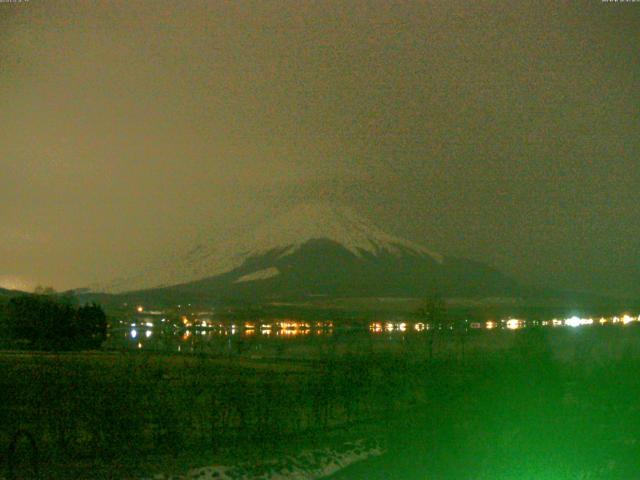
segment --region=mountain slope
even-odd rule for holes
[[[383,296],[400,297],[421,296],[434,287],[448,296],[517,296],[521,288],[514,280],[481,263],[441,256],[418,244],[386,233],[347,209],[323,204],[310,204],[300,206],[283,215],[265,223],[248,235],[226,242],[206,241],[183,256],[151,268],[137,276],[112,284],[106,291],[143,291],[163,299],[210,301],[220,300],[241,301],[312,298],[317,297],[368,297]]]
[[[255,299],[300,299],[318,297],[404,297],[423,296],[434,287],[451,296],[493,296],[517,294],[518,289],[515,282],[485,265],[464,260],[446,258],[440,263],[429,257],[406,251],[402,255],[391,254],[385,251],[377,255],[366,253],[359,256],[335,242],[325,239],[314,239],[307,242],[293,252],[283,255],[281,250],[275,250],[249,259],[240,267],[224,274],[163,289],[164,293],[172,293],[180,297],[204,300],[211,298],[212,293],[217,298],[236,301]]]

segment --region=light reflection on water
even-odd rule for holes
[[[602,317],[597,320],[575,316],[564,319],[533,321],[511,318],[481,322],[458,322],[455,327],[451,324],[431,324],[427,322],[402,320],[396,321],[374,321],[363,324],[345,323],[334,329],[334,321],[305,321],[290,319],[282,319],[269,321],[261,320],[227,323],[214,322],[209,319],[195,321],[183,316],[177,324],[167,324],[155,327],[148,321],[129,322],[130,326],[114,330],[110,338],[108,348],[150,348],[160,350],[186,351],[192,351],[211,348],[218,351],[223,348],[228,350],[237,349],[240,353],[246,346],[259,351],[262,347],[275,345],[279,342],[313,341],[315,346],[324,342],[328,345],[341,341],[348,337],[361,339],[372,338],[405,339],[414,336],[427,335],[433,331],[469,332],[481,330],[486,332],[520,330],[532,327],[541,327],[545,328],[564,327],[573,328],[587,326],[600,327],[604,325],[617,325],[621,328],[631,323],[640,321],[640,318],[625,314],[620,316]]]
[[[124,349],[143,349],[155,351],[169,351],[191,353],[202,352],[218,354],[243,354],[270,355],[282,348],[342,348],[346,343],[353,342],[361,346],[367,338],[380,340],[418,336],[432,329],[431,325],[421,322],[398,321],[394,322],[373,322],[362,324],[341,325],[337,329],[332,321],[303,321],[288,319],[269,321],[254,321],[227,323],[207,322],[206,326],[181,318],[178,325],[162,325],[155,328],[148,327],[143,330],[131,327],[124,329],[122,335],[111,336],[107,348]]]

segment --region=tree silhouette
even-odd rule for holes
[[[93,303],[90,305],[81,306],[77,311],[75,317],[75,337],[77,345],[87,348],[99,348],[106,338],[107,328],[107,321],[105,313],[99,305]]]
[[[55,295],[56,293],[55,289],[53,287],[47,286],[38,285],[34,290],[34,294],[39,295]]]
[[[435,335],[439,328],[445,321],[447,317],[446,305],[443,299],[437,291],[433,291],[429,296],[427,296],[422,307],[418,310],[418,314],[424,321],[427,325],[428,329],[427,333],[428,343],[429,360],[433,360]]]
[[[44,295],[24,295],[16,297],[10,299],[5,308],[3,333],[11,340],[26,343],[30,348],[41,349],[61,349],[98,348],[106,337],[106,316],[101,307],[95,304],[82,306],[78,308],[74,306],[73,299],[48,294]]]

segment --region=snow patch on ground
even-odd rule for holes
[[[280,271],[275,267],[270,267],[248,274],[244,275],[235,280],[234,283],[248,282],[252,281],[269,279],[276,276],[280,274]]]
[[[376,444],[361,440],[344,444],[337,448],[329,448],[303,451],[297,455],[292,455],[258,464],[240,464],[233,466],[211,466],[192,469],[184,475],[174,476],[166,476],[162,474],[157,474],[151,477],[147,477],[142,480],[184,480],[189,479],[212,480],[313,480],[327,477],[352,464],[372,457],[382,455],[385,451]]]

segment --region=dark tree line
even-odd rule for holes
[[[10,343],[28,348],[49,350],[53,349],[58,350],[88,349],[97,348],[103,343],[106,337],[107,322],[105,313],[100,306],[94,304],[79,306],[75,305],[72,298],[48,294],[35,294],[33,295],[23,295],[11,298],[4,305],[0,305],[0,334]]]

